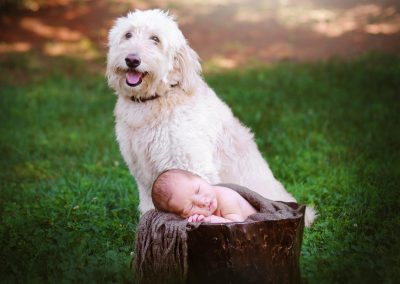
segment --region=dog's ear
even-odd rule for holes
[[[194,88],[197,84],[200,79],[201,66],[199,60],[199,58],[196,52],[186,44],[185,44],[176,52],[174,60],[174,73],[176,73],[177,80],[184,91],[188,92],[192,92]]]

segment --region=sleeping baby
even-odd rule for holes
[[[177,214],[191,222],[208,222],[215,223],[238,222],[244,221],[248,216],[258,212],[244,198],[235,191],[226,187],[215,185],[211,185],[199,176],[184,170],[176,169],[171,169],[160,174],[154,182],[152,189],[152,198],[155,208],[162,211],[169,212]]]

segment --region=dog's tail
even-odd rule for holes
[[[311,227],[311,226],[314,222],[318,215],[317,211],[311,206],[307,206],[305,212],[305,217],[304,222],[305,220],[305,226],[307,227]]]

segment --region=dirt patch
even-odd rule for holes
[[[214,0],[192,1],[137,1],[131,5],[130,1],[118,0],[77,1],[67,0],[42,1],[31,9],[10,10],[1,15],[0,26],[0,56],[6,56],[11,52],[20,52],[35,51],[45,56],[71,56],[88,60],[105,57],[106,51],[107,33],[116,17],[123,15],[130,10],[152,8],[168,9],[177,16],[180,26],[191,45],[199,54],[203,62],[225,68],[230,68],[253,62],[272,62],[282,60],[298,60],[302,61],[327,59],[333,56],[346,57],[369,51],[400,53],[400,16],[397,1],[360,1],[292,0],[260,1],[252,0],[234,1]]]

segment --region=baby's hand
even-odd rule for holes
[[[212,218],[211,220],[212,215],[205,217],[203,221],[206,222],[211,222],[212,224]]]
[[[195,214],[193,215],[189,217],[188,217],[187,221],[188,219],[188,222],[200,222],[205,221],[205,216],[200,214]]]

